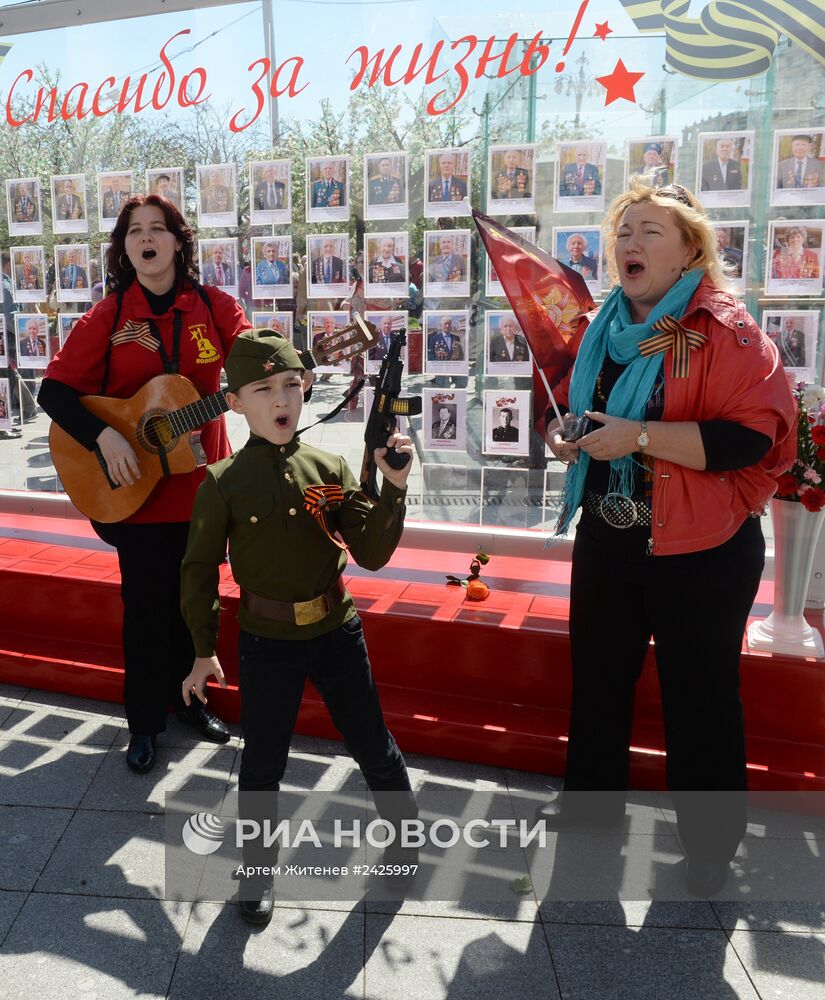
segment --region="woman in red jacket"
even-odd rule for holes
[[[561,394],[571,413],[591,420],[575,441],[553,422],[546,435],[554,455],[569,463],[559,530],[565,530],[577,508],[582,508],[573,551],[570,620],[573,690],[564,794],[539,812],[553,827],[584,819],[607,824],[623,821],[635,684],[653,636],[665,724],[668,784],[675,796],[688,888],[700,897],[719,892],[746,826],[746,758],[738,672],[742,638],[764,564],[764,542],[758,517],[775,490],[775,479],[795,457],[794,404],[775,348],[729,291],[710,224],[695,196],[676,184],[654,190],[640,182],[612,202],[605,225],[608,261],[615,286],[584,333],[570,381]]]
[[[38,400],[49,415],[89,451],[98,448],[113,482],[131,485],[140,471],[130,441],[83,407],[80,398],[89,393],[128,399],[152,378],[165,372],[177,372],[189,379],[203,396],[218,391],[222,364],[237,333],[250,326],[236,300],[217,288],[204,289],[198,284],[193,232],[172,202],[157,195],[130,197],[119,214],[108,253],[107,272],[114,292],[83,316],[47,369]],[[226,726],[200,704],[185,708],[179,689],[195,658],[190,636],[179,611],[179,573],[186,546],[193,499],[205,470],[163,477],[140,509],[126,520],[109,524],[91,522],[99,536],[118,550],[123,605],[124,701],[131,736],[126,763],[136,772],[148,772],[155,763],[156,735],[165,729],[168,706],[173,704],[181,718],[195,726],[204,738],[223,744],[230,737]],[[205,425],[200,438],[210,464],[230,453],[223,417]]]

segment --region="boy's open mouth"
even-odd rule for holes
[[[277,417],[275,421],[276,425],[283,428],[287,427],[289,424],[289,417],[281,415]]]

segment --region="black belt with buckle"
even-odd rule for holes
[[[619,493],[612,493],[603,495],[591,490],[585,490],[582,505],[584,510],[598,517],[610,526],[619,529],[624,529],[632,527],[650,527],[652,522],[651,508],[645,504],[633,500],[629,497]]]
[[[257,617],[303,625],[314,624],[327,616],[336,607],[342,603],[347,593],[341,577],[339,577],[326,593],[309,601],[299,602],[283,602],[261,596],[245,590],[241,590],[241,599],[244,607]]]

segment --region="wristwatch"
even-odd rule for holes
[[[636,440],[636,442],[641,452],[650,444],[650,440],[647,428],[647,424],[645,421],[641,421],[641,431]]]

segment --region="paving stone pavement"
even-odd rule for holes
[[[825,995],[825,902],[639,900],[553,901],[530,896],[487,902],[358,901],[303,903],[279,900],[271,925],[252,930],[240,920],[234,903],[176,901],[165,897],[162,794],[166,791],[228,792],[234,785],[241,742],[238,730],[225,748],[196,743],[171,719],[168,738],[159,740],[159,762],[151,774],[137,777],[125,767],[126,732],[121,706],[0,684],[0,995],[6,1000],[90,1000],[94,998],[256,998],[398,1000],[516,999],[521,1000],[815,1000]],[[411,775],[423,796],[441,788],[511,797],[514,814],[524,810],[524,795],[541,798],[559,785],[559,778],[410,755]],[[339,742],[296,735],[284,788],[363,791],[362,779]],[[647,838],[665,870],[674,872],[667,803],[649,794],[631,798],[624,846]],[[825,850],[825,827],[819,819],[778,817],[761,810],[753,816],[746,842],[772,836],[804,844],[820,858]]]

